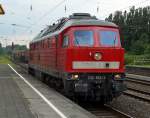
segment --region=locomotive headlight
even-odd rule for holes
[[[117,74],[114,76],[114,79],[118,80],[116,79],[121,79],[121,75]]]
[[[78,79],[79,76],[76,74],[74,75],[72,75],[72,79]]]
[[[94,55],[94,59],[97,60],[101,60],[102,56],[101,53],[95,53]]]

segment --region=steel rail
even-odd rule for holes
[[[97,106],[99,105],[93,105],[92,102],[89,106],[89,103],[87,106],[87,103],[84,107],[84,105],[80,105],[88,111],[95,115],[96,117],[101,118],[106,118],[104,117],[109,118],[134,118],[132,117],[131,116],[127,114],[122,112],[122,111],[119,110],[114,108],[111,106],[107,104],[101,105]]]
[[[124,81],[136,83],[144,85],[146,85],[150,86],[150,81],[145,80],[141,79],[132,78],[126,77],[126,80]]]
[[[128,91],[124,91],[123,94],[134,98],[137,99],[142,100],[142,101],[150,103],[150,96],[148,94],[147,96],[144,94],[143,94],[137,90],[126,90]]]

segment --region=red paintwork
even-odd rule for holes
[[[57,46],[56,44],[56,40],[55,36],[51,37],[47,38],[49,39],[44,39],[41,41],[35,43],[31,43],[30,46],[30,59],[29,64],[31,64],[40,65],[42,68],[47,69],[50,71],[64,72],[79,72],[104,73],[112,73],[116,72],[120,73],[124,73],[124,50],[125,49],[121,48],[120,41],[118,45],[118,46],[114,48],[114,47],[101,46],[98,41],[99,36],[98,38],[97,31],[100,30],[110,30],[118,32],[118,38],[120,38],[119,33],[119,29],[111,27],[107,27],[87,26],[85,27],[81,26],[75,27],[70,27],[65,30],[59,34],[58,33]],[[120,68],[118,69],[75,69],[77,70],[72,69],[72,61],[95,61],[92,56],[89,55],[90,51],[92,55],[93,54],[96,52],[98,52],[102,53],[102,60],[100,61],[119,61],[120,63]],[[83,30],[93,30],[94,32],[94,43],[93,47],[82,47],[74,46],[73,43],[74,35],[73,37],[73,32],[78,29]],[[70,40],[69,45],[70,46],[66,48],[62,48],[62,39],[63,35],[68,35]],[[37,45],[35,49],[33,49],[35,45]],[[39,56],[40,54],[40,58],[39,60]]]
[[[123,54],[124,56],[124,50],[122,49],[115,49],[111,48],[113,49],[97,48],[82,48],[84,49],[80,48],[75,48],[77,49],[69,49],[67,53],[68,53],[67,70],[67,71],[72,72],[79,72],[77,71],[82,72],[102,72],[106,73],[111,72],[124,72],[124,59]],[[96,52],[100,52],[102,54],[102,58],[101,61],[117,61],[121,62],[120,69],[88,69],[84,70],[84,69],[77,70],[73,70],[71,65],[72,63],[72,61],[97,61],[93,58],[93,54]],[[89,55],[90,51],[92,54],[92,56]]]

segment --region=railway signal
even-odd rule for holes
[[[4,15],[5,13],[3,8],[1,4],[0,5],[0,15]]]

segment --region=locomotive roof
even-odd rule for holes
[[[73,19],[74,20],[69,20],[67,24],[66,22],[66,27],[73,26],[86,25],[100,26],[105,26],[118,27],[118,26],[111,22],[108,22],[103,20],[99,20],[95,19],[97,20],[93,19],[87,19],[89,20],[83,19],[79,20]]]
[[[49,26],[40,32],[31,42],[31,43],[34,42],[38,41],[50,36],[56,35],[63,31],[65,29],[72,26],[102,26],[117,27],[115,28],[119,27],[115,24],[114,23],[102,20],[98,20],[96,17],[92,17],[88,14],[84,16],[77,15],[75,16],[74,14],[72,15],[68,18],[62,18],[60,22],[58,24],[54,24]]]

